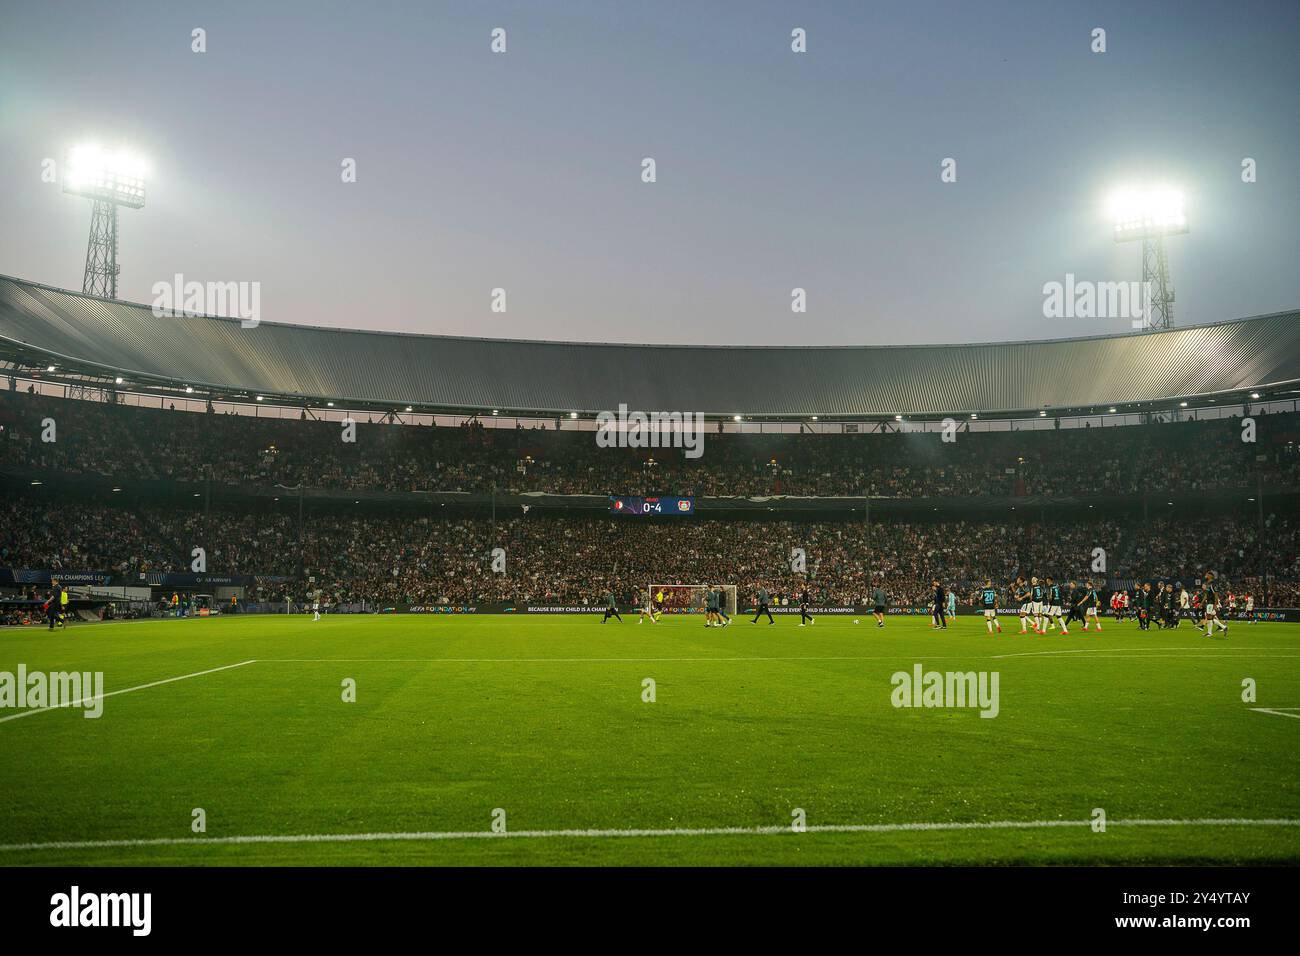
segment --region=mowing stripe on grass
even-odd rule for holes
[[[521,830],[498,833],[489,830],[390,832],[339,834],[255,835],[219,837],[193,837],[41,842],[0,845],[0,852],[129,848],[162,846],[337,843],[488,839],[607,838],[647,838],[670,837],[799,835],[788,824],[777,826],[682,828]],[[808,825],[802,833],[880,833],[1077,828],[1091,828],[1092,820],[1039,820],[1025,821],[949,822],[850,825]],[[1300,819],[1207,818],[1203,819],[1137,819],[1108,821],[1107,827],[1300,827]]]
[[[256,660],[248,660],[242,662],[169,678],[102,694],[100,699],[151,688],[179,681],[253,664]],[[63,710],[84,705],[97,698],[88,697],[80,700],[56,707],[33,708],[0,718],[0,723],[48,711]]]

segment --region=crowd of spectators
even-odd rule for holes
[[[379,491],[547,492],[569,494],[771,495],[916,497],[1050,495],[1130,495],[1144,492],[1292,486],[1300,483],[1300,416],[1290,413],[1257,417],[1255,442],[1243,442],[1241,421],[1234,418],[1137,426],[957,433],[944,442],[939,433],[841,434],[706,434],[701,458],[688,459],[680,449],[598,448],[593,431],[487,428],[471,423],[450,428],[357,421],[353,441],[345,441],[341,423],[182,412],[0,391],[0,465],[69,473],[258,485]]]
[[[149,524],[150,517],[158,513],[152,509],[146,512],[99,506],[72,505],[52,508],[30,499],[15,498],[0,501],[0,567],[27,567],[53,571],[76,570],[94,570],[121,573],[171,569],[179,558],[175,544]]]
[[[1262,534],[1258,521],[1241,518],[1055,522],[895,521],[688,520],[663,522],[524,514],[501,520],[312,512],[300,528],[295,515],[226,505],[212,512],[158,504],[132,507],[68,501],[49,508],[26,496],[0,500],[0,566],[133,573],[190,570],[192,548],[202,546],[212,573],[315,578],[315,586],[336,602],[455,604],[597,602],[608,592],[624,600],[649,583],[727,583],[787,595],[807,586],[822,603],[861,603],[878,578],[895,603],[924,603],[934,577],[966,594],[988,577],[1003,585],[1016,574],[1193,580],[1208,569],[1296,601],[1296,532],[1287,520],[1270,516]],[[191,481],[369,491],[482,491],[617,494],[949,497],[1131,495],[1146,491],[1295,486],[1300,475],[1300,415],[1279,413],[1256,421],[1256,442],[1244,442],[1238,419],[1103,428],[1000,432],[958,432],[950,443],[936,433],[706,435],[703,457],[689,460],[680,450],[600,448],[590,431],[419,426],[358,421],[353,442],[343,441],[340,423],[194,413],[0,391],[0,465],[60,474]],[[491,550],[499,545],[507,552],[505,573],[492,571]],[[1090,572],[1095,547],[1109,556],[1104,576]],[[807,554],[805,575],[789,570],[794,547]]]
[[[1053,575],[1058,581],[1156,579],[1192,583],[1209,569],[1228,582],[1246,582],[1266,573],[1276,598],[1295,601],[1300,543],[1296,524],[1270,515],[1262,532],[1255,522],[1229,517],[1191,521],[1168,518],[1122,523],[1114,521],[1016,522],[963,521],[743,520],[675,519],[666,521],[520,514],[508,518],[384,516],[326,513],[309,516],[300,529],[293,515],[215,509],[209,514],[162,506],[134,508],[72,503],[50,510],[37,499],[23,496],[0,507],[0,566],[103,571],[189,571],[192,548],[203,547],[210,574],[284,576],[300,592],[308,579],[332,602],[393,604],[596,603],[608,592],[627,602],[649,584],[736,584],[746,594],[761,586],[786,597],[807,587],[821,604],[864,603],[878,579],[894,603],[924,604],[934,577],[967,596],[988,577],[1002,587],[1019,574]],[[493,570],[493,548],[504,548],[504,572]],[[1099,547],[1105,550],[1105,573],[1092,571]],[[792,570],[796,548],[803,553],[803,571]]]

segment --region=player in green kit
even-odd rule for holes
[[[1002,629],[997,617],[997,590],[993,587],[991,579],[986,579],[984,586],[980,592],[980,602],[983,610],[988,633],[992,634],[996,626],[997,633],[1002,633]]]
[[[1031,576],[1031,616],[1035,633],[1046,634],[1045,599],[1045,587],[1039,583],[1037,576]]]
[[[1099,614],[1101,599],[1094,583],[1090,580],[1085,583],[1084,597],[1082,602],[1084,609],[1084,623],[1083,630],[1088,631],[1091,625],[1095,625],[1098,632],[1102,631],[1102,626]]]
[[[1023,577],[1018,575],[1012,585],[1011,590],[1013,601],[1018,607],[1021,626],[1021,634],[1027,633],[1027,628],[1031,606],[1031,593]]]
[[[1205,633],[1208,638],[1213,636],[1216,623],[1225,635],[1229,626],[1219,618],[1220,600],[1215,586],[1213,574],[1208,572],[1204,575],[1203,592],[1203,611],[1205,622]]]
[[[1062,588],[1050,576],[1046,578],[1048,589],[1048,619],[1053,629],[1059,624],[1060,634],[1068,636],[1068,627],[1064,619],[1062,608]]]

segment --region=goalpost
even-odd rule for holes
[[[664,595],[664,610],[679,613],[687,611],[696,611],[703,612],[706,606],[706,595],[709,590],[722,590],[724,595],[723,609],[728,616],[735,617],[737,613],[737,586],[733,584],[708,585],[704,584],[683,585],[679,584],[649,584],[647,593],[652,597],[662,591]]]

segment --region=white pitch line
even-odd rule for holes
[[[100,699],[151,688],[175,682],[257,663],[255,659],[242,662],[169,678],[140,685],[109,692],[99,695]],[[96,699],[95,697],[88,697],[57,707],[43,707],[26,710],[0,718],[0,723],[21,718],[48,711],[64,710],[84,705]]]
[[[1115,653],[1099,657],[1087,658],[1061,658],[1069,660],[1203,660],[1217,659],[1239,660],[1300,659],[1300,654],[1222,654],[1210,653],[1188,654],[1135,654]],[[1036,655],[999,655],[990,659],[1004,659],[1010,657],[1023,657]]]
[[[301,663],[324,664],[347,663],[497,664],[672,663],[779,662],[968,661],[1040,656],[1041,653],[1055,654],[1079,652],[1065,651],[984,656],[980,654],[960,655],[912,655],[903,653],[885,656],[802,656],[780,657],[624,657],[602,658],[431,658],[409,659],[337,658],[288,659],[258,659],[257,663]],[[1181,656],[1188,659],[1233,659],[1246,660],[1280,658],[1285,659],[1300,659],[1300,653],[1263,655],[1202,653]],[[1174,655],[1145,653],[1125,655],[1117,653],[1103,659],[1174,659]]]
[[[574,839],[733,836],[799,835],[788,824],[777,826],[683,828],[522,830],[497,833],[489,830],[390,832],[329,834],[261,835],[40,842],[0,845],[0,852],[128,848],[163,846],[332,843],[465,840],[474,839],[531,839],[564,838]],[[877,833],[975,831],[1092,827],[1093,820],[1058,820],[1027,821],[938,822],[850,825],[809,825],[803,833]],[[1300,826],[1300,819],[1205,818],[1201,819],[1140,819],[1108,821],[1107,827],[1293,827]]]
[[[1080,654],[1144,652],[1189,651],[1196,651],[1202,649],[1220,651],[1226,649],[1221,646],[1210,647],[1206,645],[1198,645],[1185,647],[1163,647],[1155,646],[1118,648],[1102,647],[1048,650],[1044,651],[1022,652],[1011,654],[994,655],[995,659],[1004,658]],[[1233,650],[1276,650],[1276,648],[1239,646]]]
[[[1250,708],[1250,710],[1257,712],[1274,715],[1288,717],[1296,719],[1300,719],[1300,714],[1287,712],[1290,711],[1300,709],[1300,708],[1260,708]]]
[[[980,655],[940,656],[899,654],[888,656],[801,656],[779,657],[627,657],[593,658],[433,658],[411,659],[258,659],[257,663],[665,663],[680,662],[703,663],[726,662],[802,662],[932,660],[979,660],[984,658]]]

